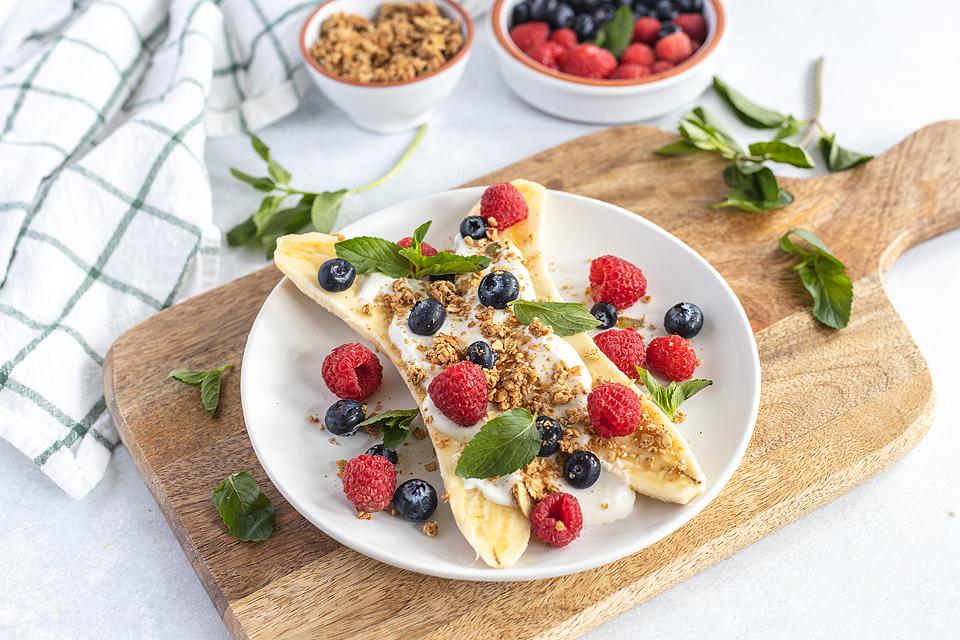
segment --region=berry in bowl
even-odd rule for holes
[[[379,133],[393,133],[416,127],[429,120],[435,109],[453,90],[464,73],[473,37],[473,25],[470,17],[459,4],[451,0],[405,3],[383,3],[378,0],[328,0],[319,5],[306,19],[300,34],[301,53],[311,76],[322,92],[360,127]]]
[[[725,21],[721,0],[619,0],[615,2],[592,0],[497,0],[491,15],[501,72],[509,87],[530,105],[556,116],[577,121],[608,124],[649,119],[672,110],[694,99],[707,88],[718,63],[717,55],[723,40]]]

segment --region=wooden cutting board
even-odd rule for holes
[[[921,439],[933,417],[934,396],[928,369],[910,335],[883,292],[882,273],[904,249],[960,225],[960,121],[926,127],[861,169],[820,178],[784,181],[797,203],[770,215],[707,208],[724,194],[720,161],[707,155],[675,159],[656,158],[651,152],[674,137],[643,125],[610,129],[568,143],[474,181],[479,185],[523,176],[554,188],[598,198],[641,213],[683,239],[715,265],[740,297],[756,333],[762,365],[762,401],[755,433],[742,465],[719,497],[690,523],[656,545],[611,565],[564,578],[511,584],[457,582],[419,575],[378,563],[332,541],[302,518],[275,490],[259,465],[243,426],[237,372],[227,375],[218,419],[207,418],[192,390],[164,379],[173,367],[240,362],[247,333],[262,303],[281,275],[270,266],[156,315],[116,340],[103,371],[109,409],[139,470],[228,628],[238,638],[313,637],[338,638],[555,638],[575,636],[619,614],[831,500],[897,460]],[[838,332],[824,329],[809,316],[810,300],[790,268],[793,261],[776,249],[779,235],[798,225],[816,232],[847,264],[856,286],[851,326]],[[277,521],[273,536],[263,544],[241,543],[227,534],[211,502],[211,490],[231,471],[250,469],[276,507]]]

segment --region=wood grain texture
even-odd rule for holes
[[[610,129],[568,143],[475,181],[475,185],[520,177],[614,203],[637,212],[676,234],[712,262],[740,296],[758,338],[763,380],[760,416],[743,464],[716,500],[691,522],[661,542],[617,563],[572,576],[529,583],[503,584],[458,582],[418,575],[377,563],[325,537],[286,503],[262,472],[245,433],[239,401],[239,371],[225,377],[219,418],[209,419],[189,387],[165,383],[166,372],[176,367],[240,361],[247,331],[280,274],[271,266],[160,313],[121,337],[113,346],[103,372],[109,408],[139,470],[230,631],[238,638],[313,637],[338,638],[557,638],[574,636],[640,603],[832,499],[891,464],[918,442],[932,420],[934,397],[927,366],[882,289],[882,273],[904,249],[934,235],[960,226],[960,122],[928,126],[859,170],[810,180],[784,180],[798,202],[772,215],[708,209],[724,192],[719,161],[706,155],[664,160],[650,152],[673,137],[642,125]],[[856,282],[852,321],[842,332],[824,329],[809,316],[809,299],[790,270],[791,259],[776,250],[778,236],[795,225],[813,230],[846,262]],[[277,508],[275,534],[264,544],[243,544],[225,533],[209,494],[221,479],[238,468],[250,469]]]

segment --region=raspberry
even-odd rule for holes
[[[647,66],[635,64],[620,64],[611,75],[609,79],[636,79],[652,75],[651,69]]]
[[[509,183],[498,183],[487,188],[482,195],[480,205],[480,216],[486,221],[493,217],[496,221],[498,229],[504,229],[524,220],[528,215],[528,206],[523,196],[515,186]]]
[[[564,72],[583,77],[594,78],[608,78],[617,66],[617,61],[611,52],[591,44],[581,44],[568,51],[562,63],[561,68]]]
[[[639,397],[632,389],[624,385],[617,383],[608,382],[595,387],[588,395],[588,413],[591,425],[595,432],[603,438],[608,438],[626,436],[632,434],[640,423],[641,415],[641,405]]]
[[[660,39],[655,46],[655,51],[658,58],[674,63],[679,63],[691,56],[693,52],[692,44],[690,38],[685,32],[679,31]]]
[[[683,381],[692,377],[697,363],[697,357],[694,349],[686,339],[676,335],[670,335],[654,338],[647,348],[646,358],[648,367],[672,381]]]
[[[487,391],[486,380],[481,367],[469,361],[461,361],[446,368],[429,383],[428,392],[432,401],[445,416],[457,424],[463,426],[472,426],[485,417],[487,408]]]
[[[549,495],[538,503],[531,512],[531,530],[540,540],[549,545],[557,548],[565,546],[577,538],[581,531],[583,524],[582,514],[578,500],[571,494],[560,492]]]
[[[703,15],[699,13],[682,13],[673,22],[678,26],[693,40],[702,42],[707,38],[708,29],[706,21]]]
[[[547,41],[550,33],[548,25],[544,22],[529,22],[517,26],[510,30],[509,34],[514,43],[523,51],[527,53],[539,44]]]
[[[543,65],[552,69],[559,69],[562,60],[567,50],[561,45],[555,42],[545,42],[538,45],[531,50],[528,55],[536,61]]]
[[[438,251],[426,242],[421,242],[421,252],[423,255],[428,257],[437,255]],[[412,244],[412,237],[404,237],[396,243],[403,248],[410,248]]]
[[[656,74],[661,73],[670,69],[676,66],[671,62],[664,60],[658,60],[653,64],[652,69],[653,73]]]
[[[358,511],[373,512],[380,511],[387,508],[391,503],[396,484],[397,476],[395,465],[385,457],[363,454],[350,460],[345,466],[342,478],[342,482],[344,493]]]
[[[330,391],[341,398],[362,401],[371,396],[382,383],[382,366],[375,354],[366,347],[358,343],[346,343],[335,348],[325,358],[322,367],[322,377]]]
[[[619,311],[625,309],[636,303],[646,292],[646,280],[641,270],[631,263],[618,257],[610,255],[605,255],[595,259],[591,262],[589,278],[593,301],[598,302],[608,302],[616,306]]]
[[[635,64],[650,67],[655,61],[655,55],[653,49],[648,45],[641,43],[635,43],[628,46],[624,51],[620,58],[621,65],[626,64]]]
[[[631,327],[626,329],[612,329],[598,334],[594,337],[594,341],[599,349],[626,375],[632,379],[639,379],[635,367],[645,365],[645,347],[642,336]]]
[[[553,32],[550,37],[550,41],[558,44],[567,49],[577,46],[578,42],[576,32],[570,28],[562,28]]]
[[[695,40],[691,40],[691,47],[693,52],[696,52],[702,45],[703,44],[699,41]]]
[[[657,40],[658,34],[661,28],[660,21],[652,17],[643,17],[636,21],[634,30],[633,41],[653,45]]]

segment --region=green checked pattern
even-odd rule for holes
[[[0,435],[23,451],[68,494],[81,498],[101,479],[118,438],[101,392],[100,369],[110,344],[121,332],[187,295],[213,285],[217,274],[220,234],[212,224],[210,187],[203,159],[204,136],[260,126],[285,114],[300,96],[303,71],[297,60],[297,31],[311,3],[258,0],[146,0],[130,2],[88,0],[74,3],[74,13],[58,33],[44,34],[44,47],[0,78],[0,336]]]

